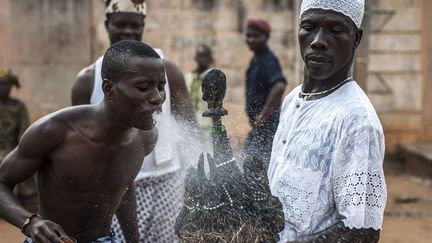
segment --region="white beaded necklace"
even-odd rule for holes
[[[345,80],[338,84],[326,90],[318,92],[311,92],[307,93],[300,91],[300,94],[303,95],[303,99],[306,100],[310,97],[313,96],[315,96],[325,94],[334,90],[338,88],[352,79],[352,76],[345,79]]]

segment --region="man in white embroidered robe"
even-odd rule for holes
[[[377,242],[380,234],[387,194],[382,165],[384,157],[384,138],[381,124],[373,107],[366,95],[351,77],[351,68],[356,50],[362,37],[361,23],[364,10],[364,0],[303,0],[301,8],[298,35],[302,57],[305,63],[303,84],[295,88],[284,100],[279,125],[274,139],[270,164],[268,172],[270,186],[273,194],[279,197],[284,207],[285,221],[285,228],[280,234],[281,242]]]

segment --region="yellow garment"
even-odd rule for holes
[[[11,83],[13,85],[17,87],[17,88],[21,88],[20,87],[19,81],[17,76],[13,74],[11,70],[0,70],[0,78],[4,78],[8,79]]]
[[[202,99],[202,82],[203,74],[205,74],[205,72],[201,75],[195,72],[191,72],[187,77],[186,81],[187,83],[187,87],[191,97],[193,106],[196,116],[198,122],[203,129],[207,129],[210,128],[211,124],[211,119],[206,117],[202,116],[203,112],[207,110],[207,105]]]
[[[0,70],[0,79],[1,77],[8,78],[9,77],[9,73],[11,72],[8,71]]]

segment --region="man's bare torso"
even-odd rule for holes
[[[114,131],[104,131],[98,120],[93,118],[96,106],[80,106],[67,110],[52,118],[58,125],[60,129],[64,129],[64,141],[50,153],[49,157],[39,172],[40,211],[43,217],[57,223],[63,227],[67,234],[73,236],[80,242],[86,242],[109,234],[110,230],[111,219],[128,188],[132,183],[141,166],[144,156],[152,150],[156,140],[157,134],[155,130],[145,131],[132,128],[126,136],[120,137],[105,135]]]

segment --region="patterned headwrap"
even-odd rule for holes
[[[247,21],[247,26],[255,28],[259,30],[268,36],[270,36],[271,28],[267,21],[266,21],[262,19],[252,19],[252,18]]]
[[[315,9],[332,10],[341,13],[346,16],[350,18],[359,29],[360,29],[364,13],[364,7],[365,3],[364,0],[303,0],[301,5],[300,14],[300,19],[304,12],[310,9]]]
[[[147,12],[147,8],[145,0],[105,0],[105,4],[106,8],[105,10],[106,14],[116,13],[121,12],[134,13],[141,14],[145,16],[146,16]]]
[[[17,76],[13,74],[11,70],[1,70],[0,68],[0,78],[5,78],[9,80],[15,87],[20,88],[20,84]]]

